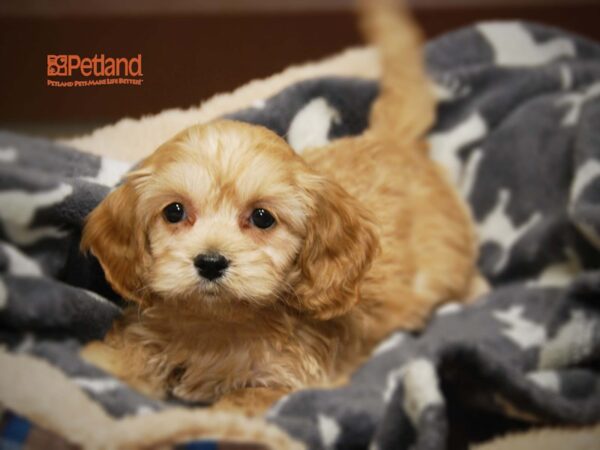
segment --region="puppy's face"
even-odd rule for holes
[[[192,129],[174,141],[166,144],[130,178],[137,194],[135,205],[138,217],[143,219],[149,255],[146,282],[152,292],[166,298],[181,298],[208,303],[238,300],[260,305],[273,300],[284,286],[282,282],[298,252],[305,229],[305,220],[311,201],[297,186],[298,163],[280,141],[259,129],[248,132],[247,128],[229,130],[228,122],[210,127]]]
[[[190,128],[162,146],[139,166],[88,218],[82,241],[82,248],[91,250],[99,258],[108,279],[116,290],[128,299],[149,303],[158,298],[180,307],[202,308],[206,310],[229,310],[233,307],[260,308],[280,301],[321,318],[328,318],[344,312],[357,300],[357,285],[369,264],[377,244],[374,230],[366,212],[341,187],[315,173],[277,136],[264,128],[226,121]]]

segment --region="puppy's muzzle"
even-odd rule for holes
[[[218,253],[210,252],[212,253],[199,254],[194,260],[194,264],[197,269],[199,274],[204,278],[211,281],[222,277],[230,262],[222,255]]]

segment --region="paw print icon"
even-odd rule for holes
[[[67,55],[47,55],[47,76],[68,76]]]

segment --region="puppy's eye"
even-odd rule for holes
[[[271,227],[275,222],[274,218],[269,211],[262,208],[258,208],[252,211],[251,217],[251,221],[255,226],[259,228],[264,229]]]
[[[186,216],[184,206],[180,203],[172,203],[168,205],[163,209],[163,215],[168,222],[173,223],[177,223],[182,221]]]

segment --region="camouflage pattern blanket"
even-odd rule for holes
[[[427,44],[427,63],[440,100],[438,122],[430,134],[431,155],[444,166],[471,207],[482,244],[479,266],[493,290],[471,305],[448,304],[440,309],[423,333],[396,332],[383,342],[345,388],[301,391],[284,398],[269,411],[263,424],[265,432],[243,437],[239,428],[211,432],[211,416],[198,411],[193,431],[146,439],[149,444],[215,445],[211,448],[295,445],[285,435],[310,448],[402,448],[439,449],[479,442],[506,432],[544,425],[589,425],[600,421],[600,45],[562,31],[523,22],[484,23],[448,34]],[[50,141],[4,132],[0,132],[0,341],[4,349],[0,354],[0,405],[4,409],[0,444],[36,449],[34,431],[44,429],[66,445],[85,446],[91,435],[80,436],[57,418],[70,406],[67,393],[53,404],[51,415],[39,410],[50,399],[44,376],[26,371],[24,361],[41,371],[51,368],[53,376],[83,395],[102,418],[117,423],[136,418],[159,430],[153,415],[189,408],[173,401],[152,401],[80,359],[79,350],[84,343],[103,337],[123,302],[107,285],[96,260],[83,258],[78,249],[82,221],[130,167],[125,163],[86,154]],[[378,84],[367,80],[330,78],[304,81],[251,108],[231,115],[234,119],[263,124],[285,137],[296,150],[363,130]],[[84,420],[76,414],[67,421]]]

